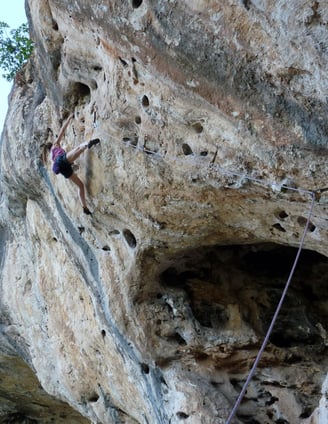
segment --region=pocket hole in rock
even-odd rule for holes
[[[132,0],[132,7],[135,8],[139,8],[141,5],[143,1],[144,0]]]
[[[120,57],[119,58],[119,59],[123,66],[126,67],[128,66],[128,64],[125,60]]]
[[[138,142],[138,137],[136,134],[130,142],[131,145],[135,147],[137,146]]]
[[[283,209],[281,212],[280,210],[277,214],[277,216],[278,218],[283,220],[284,219],[288,217],[288,215]]]
[[[150,369],[148,365],[144,363],[142,363],[141,366],[142,372],[146,374],[149,374]]]
[[[102,250],[105,251],[110,251],[111,250],[109,246],[108,245],[104,245],[106,246],[103,246]]]
[[[196,361],[201,362],[203,362],[209,359],[210,357],[209,355],[204,352],[195,352],[194,356]]]
[[[219,387],[220,385],[221,384],[213,380],[209,382],[211,383],[210,384],[215,388]]]
[[[129,229],[125,229],[124,231],[123,229],[123,235],[127,243],[131,248],[135,248],[137,244],[137,241],[134,235],[133,234]]]
[[[94,393],[91,393],[93,394],[89,397],[88,401],[92,403],[93,403],[97,402],[99,398],[98,394]]]
[[[160,383],[168,387],[168,385],[166,381],[162,375],[160,378]]]
[[[300,215],[297,219],[298,224],[302,226],[302,227],[306,227],[305,226],[307,222],[307,218],[301,216]],[[315,231],[316,227],[312,222],[309,222],[308,229],[308,231],[313,232]]]
[[[249,0],[242,0],[242,2],[246,10],[249,10],[251,5],[251,1]]]
[[[286,232],[286,230],[280,225],[282,224],[276,223],[272,225],[273,228],[277,230],[282,232]]]
[[[145,94],[142,98],[142,106],[145,107],[149,107],[150,103],[149,104],[149,99]]]
[[[74,82],[69,88],[67,92],[64,97],[64,102],[65,106],[68,110],[72,109],[73,104],[74,105],[76,106],[80,104],[86,104],[90,102],[91,96],[91,91],[88,85],[85,84],[80,82]]]
[[[193,153],[192,149],[191,148],[188,144],[184,143],[182,146],[182,148],[184,155],[192,155]]]
[[[305,407],[304,411],[300,414],[299,418],[304,419],[309,418],[311,415],[313,411],[312,412],[312,408],[308,407]]]
[[[275,397],[276,396],[271,396],[271,398],[270,399],[266,401],[266,405],[269,406],[270,406],[279,401],[279,398]]]
[[[170,342],[177,343],[181,346],[183,346],[187,345],[187,344],[186,340],[178,333],[176,331],[175,333],[169,336],[167,336],[167,341]]]
[[[91,88],[94,90],[96,90],[98,87],[98,85],[96,81],[92,80],[90,86],[91,84]]]
[[[52,29],[56,31],[58,31],[59,28],[57,23],[54,19],[52,22]]]
[[[138,124],[141,124],[141,117],[140,116],[136,116],[135,118],[135,122]]]
[[[197,133],[202,133],[203,131],[203,127],[201,123],[197,122],[198,123],[194,123],[192,126],[192,127],[196,132]]]
[[[230,381],[231,385],[238,391],[240,391],[242,388],[242,381],[236,378],[231,378]]]
[[[200,156],[206,157],[208,154],[208,152],[206,151],[202,151],[201,153],[200,151]]]
[[[90,97],[90,88],[85,84],[78,82],[76,83],[75,83],[73,87],[73,91],[78,95],[83,98],[88,97]]]
[[[180,411],[176,413],[177,417],[182,420],[182,419],[186,419],[190,416],[189,415],[183,412]]]
[[[106,335],[106,332],[103,328],[103,330],[101,330],[101,334],[104,339]]]

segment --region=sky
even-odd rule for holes
[[[25,4],[25,0],[10,0],[10,2],[4,1],[0,1],[0,21],[6,22],[10,27],[10,29],[14,29],[18,28],[21,24],[27,21],[24,4]],[[12,82],[8,83],[4,78],[0,77],[0,134],[1,134],[3,127],[4,122],[8,107],[8,96],[12,86]],[[0,69],[0,75],[2,75],[2,69]]]

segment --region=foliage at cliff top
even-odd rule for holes
[[[33,43],[29,36],[28,26],[25,22],[16,29],[9,30],[8,24],[0,21],[0,67],[5,72],[1,75],[9,81],[13,80],[16,74],[28,60],[33,50]]]

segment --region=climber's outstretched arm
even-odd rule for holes
[[[74,116],[73,112],[67,119],[64,124],[63,124],[58,136],[54,144],[56,145],[60,145],[61,139],[62,139],[65,132],[70,122],[74,117]]]

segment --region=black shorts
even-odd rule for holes
[[[73,169],[71,165],[67,160],[66,158],[66,154],[61,155],[56,157],[55,162],[59,169],[59,173],[60,173],[66,178],[70,178],[73,173]]]

